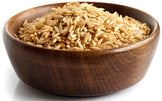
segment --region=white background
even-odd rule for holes
[[[84,100],[85,101],[107,101],[105,100],[112,101],[162,101],[162,48],[162,42],[161,38],[160,38],[157,50],[147,73],[143,79],[138,83],[135,85],[131,87],[110,95],[98,97],[86,98],[74,98],[57,96],[45,93],[38,90],[32,88],[28,86],[19,80],[14,71],[11,65],[5,50],[2,38],[2,32],[0,35],[0,100],[3,101],[47,101],[51,100],[56,101],[62,101],[67,100],[80,101]],[[29,8],[41,5],[58,2],[66,2],[69,0],[0,0],[0,28],[1,32],[6,21],[12,16],[19,12]],[[97,0],[100,1],[121,4],[137,8],[142,10],[150,14],[155,17],[158,21],[161,26],[162,22],[162,16],[161,12],[162,8],[161,1],[159,0]]]

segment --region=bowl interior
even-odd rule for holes
[[[40,17],[45,14],[49,12],[50,12],[51,8],[56,7],[61,7],[66,3],[56,3],[58,4],[53,4],[45,5],[29,9],[17,14],[18,15],[16,15],[9,19],[9,21],[7,22],[5,27],[7,31],[8,31],[10,35],[11,34],[17,33],[18,29],[21,27],[23,22],[27,19],[29,22],[38,17]],[[93,5],[97,7],[104,8],[112,13],[116,11],[120,14],[122,14],[124,16],[126,15],[131,17],[135,18],[135,19],[145,23],[151,28],[151,33],[149,34],[153,34],[152,32],[156,30],[157,26],[157,22],[156,21],[153,17],[146,13],[137,9],[126,6],[119,5],[115,4],[107,3],[91,2],[87,2],[89,3],[93,3]]]

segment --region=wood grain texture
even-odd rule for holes
[[[66,3],[60,3],[58,4],[51,4],[29,9],[18,14],[9,19],[4,28],[3,38],[7,52],[13,67],[15,71],[19,78],[27,84],[35,88],[40,89],[49,93],[60,95],[69,96],[75,96],[79,97],[88,96],[98,96],[112,93],[131,86],[141,80],[147,71],[152,58],[156,49],[159,37],[159,26],[157,21],[151,16],[139,10],[132,8],[124,6],[114,4],[104,3],[94,3],[94,5],[98,7],[102,7],[111,12],[116,11],[121,14],[130,16],[134,18],[143,22],[147,23],[151,29],[151,34],[147,39],[140,41],[124,47],[108,50],[86,51],[76,51],[56,50],[52,50],[43,48],[39,48],[34,46],[28,45],[13,38],[11,34],[16,33],[24,20],[27,19],[30,21],[37,17],[39,17],[48,12],[49,12],[51,7],[57,7],[62,6]]]

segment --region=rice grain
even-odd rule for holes
[[[19,27],[18,33],[13,35],[16,39],[20,40],[27,43],[27,44],[34,45],[39,47],[43,47],[51,49],[55,49],[80,50],[91,50],[110,49],[124,46],[144,39],[148,36],[150,32],[150,28],[144,23],[138,21],[132,18],[127,16],[123,17],[123,16],[118,14],[117,12],[111,13],[108,11],[106,11],[102,8],[98,8],[94,6],[91,4],[85,3],[72,2],[65,4],[62,8],[60,7],[56,8],[52,8],[50,13],[46,14],[43,16],[39,18],[37,18],[31,22],[29,22],[25,20],[20,29]]]

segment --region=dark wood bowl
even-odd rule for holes
[[[4,28],[3,38],[7,52],[13,67],[15,71],[19,78],[27,84],[35,88],[40,89],[46,92],[59,95],[83,97],[84,96],[98,96],[112,93],[131,86],[133,85],[142,79],[147,71],[150,63],[155,52],[159,37],[159,26],[157,21],[153,17],[146,13],[137,9],[125,6],[115,4],[94,2],[93,3],[95,6],[104,8],[111,12],[117,11],[118,13],[123,15],[127,15],[136,19],[143,22],[147,23],[151,30],[149,37],[141,41],[120,48],[116,48],[108,50],[86,51],[77,51],[55,50],[40,48],[35,46],[29,45],[16,39],[12,35],[13,33],[17,33],[19,27],[22,26],[22,22],[26,19],[30,21],[38,17],[40,17],[44,14],[50,11],[50,8],[63,6],[65,3],[50,4],[29,9],[17,14],[8,20]]]

